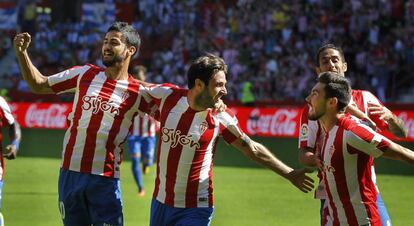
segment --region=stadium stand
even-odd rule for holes
[[[385,102],[413,102],[414,96],[414,0],[378,0],[324,1],[320,0],[266,1],[240,0],[220,1],[216,0],[198,1],[149,0],[131,1],[125,0],[85,1],[75,0],[71,1],[25,0],[17,4],[13,1],[1,1],[0,6],[0,32],[5,35],[0,36],[0,88],[9,88],[12,101],[58,101],[62,99],[46,97],[35,97],[31,94],[27,94],[27,88],[20,78],[19,71],[14,58],[10,40],[17,31],[29,31],[33,36],[35,50],[31,50],[35,62],[44,74],[52,74],[70,66],[91,62],[101,65],[99,40],[108,24],[116,19],[130,22],[141,32],[143,43],[139,57],[134,60],[133,64],[143,64],[149,68],[148,81],[160,83],[169,82],[184,85],[186,80],[184,73],[190,60],[204,52],[220,54],[229,65],[228,101],[238,101],[243,81],[251,81],[257,102],[294,101],[302,102],[315,76],[313,69],[315,62],[313,58],[318,47],[326,42],[332,42],[343,47],[348,63],[347,77],[351,79],[354,88],[370,90]]]

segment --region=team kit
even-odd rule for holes
[[[341,48],[330,44],[322,46],[317,53],[318,68],[314,86],[307,97],[301,118],[298,154],[303,168],[294,169],[283,162],[264,145],[250,137],[240,128],[236,114],[229,109],[221,99],[227,94],[227,65],[221,57],[211,54],[202,55],[192,61],[187,70],[187,89],[169,83],[155,84],[136,79],[128,72],[130,62],[141,46],[140,36],[132,26],[124,22],[115,22],[108,29],[102,43],[102,67],[89,64],[75,66],[53,75],[44,75],[34,66],[27,50],[33,40],[29,33],[18,33],[14,39],[14,47],[22,76],[34,93],[43,94],[74,93],[73,106],[68,118],[70,123],[64,137],[62,158],[58,182],[58,199],[63,225],[68,226],[112,225],[117,226],[124,225],[120,185],[121,145],[127,140],[131,151],[143,147],[156,150],[156,154],[130,152],[131,157],[137,157],[133,162],[133,168],[140,168],[140,158],[144,159],[141,172],[145,174],[150,165],[156,164],[155,186],[152,196],[149,225],[157,226],[170,225],[210,225],[215,207],[213,192],[213,160],[219,138],[249,158],[283,177],[301,192],[312,192],[316,183],[316,198],[320,200],[320,225],[392,225],[375,180],[374,158],[385,157],[414,164],[414,153],[383,136],[378,130],[387,130],[400,136],[406,136],[406,128],[370,91],[352,90],[349,81],[345,78],[346,62]],[[145,191],[140,172],[134,175],[140,195],[144,195]],[[319,181],[315,183],[308,175],[310,168],[317,168]],[[143,141],[142,137],[155,137],[155,127],[159,127],[158,140]],[[372,121],[367,113],[375,111],[381,116]],[[145,135],[138,135],[138,130],[145,131]]]

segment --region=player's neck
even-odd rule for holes
[[[122,65],[123,66],[111,66],[106,68],[105,71],[106,76],[111,79],[116,80],[127,80],[128,78],[128,68]]]
[[[339,118],[339,114],[333,113],[327,113],[319,119],[320,122],[325,131],[328,132],[337,124]]]
[[[187,94],[187,100],[190,107],[192,109],[196,111],[203,111],[207,109],[205,108],[204,108],[198,105],[196,100],[197,94],[195,91],[196,90],[190,89]]]

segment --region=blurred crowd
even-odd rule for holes
[[[169,82],[185,86],[186,82],[186,70],[192,59],[206,52],[217,54],[224,58],[229,67],[228,86],[228,100],[240,100],[244,87],[249,87],[256,100],[265,102],[284,101],[303,101],[316,75],[314,71],[316,50],[323,44],[332,43],[341,46],[344,50],[348,68],[346,75],[352,82],[354,88],[370,90],[384,102],[413,101],[414,75],[414,0],[352,0],[348,1],[330,0],[266,0],[262,1],[246,0],[230,0],[226,1],[214,0],[137,0],[73,1],[61,12],[54,12],[57,6],[49,5],[42,1],[23,0],[16,4],[18,11],[18,31],[28,31],[32,34],[33,42],[30,53],[42,73],[49,75],[75,65],[90,63],[101,65],[101,42],[106,28],[115,20],[124,20],[130,22],[139,31],[143,41],[139,56],[132,63],[141,64],[148,68],[148,81],[158,83]],[[0,87],[27,92],[27,85],[20,78],[18,66],[13,58],[7,56],[12,47],[11,39],[17,30],[1,30],[5,35],[0,36],[0,65],[10,65],[10,69],[0,72]]]

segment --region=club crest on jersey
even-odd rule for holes
[[[122,94],[121,98],[122,100],[123,101],[124,101],[129,98],[130,95],[128,90],[126,89]]]
[[[102,97],[98,96],[84,96],[82,99],[83,102],[82,109],[87,110],[92,110],[92,113],[95,114],[99,111],[103,111],[106,112],[116,115],[120,114],[119,113],[119,108],[113,105],[116,105],[112,102],[114,101],[108,101],[102,100]]]
[[[179,144],[183,146],[190,146],[188,147],[193,148],[195,147],[196,149],[200,148],[200,144],[199,143],[194,141],[192,137],[192,135],[187,135],[181,134],[181,130],[176,130],[163,127],[161,133],[162,131],[162,138],[161,136],[162,141],[166,143],[171,142],[171,148],[175,148]]]
[[[206,131],[208,127],[208,123],[205,121],[203,121],[200,125],[199,129],[201,134],[202,134]]]

